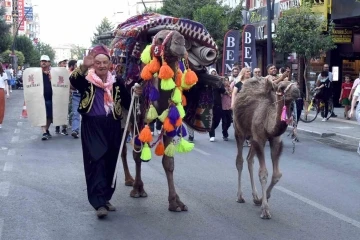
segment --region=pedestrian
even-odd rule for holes
[[[328,110],[329,106],[329,100],[331,96],[331,82],[329,78],[329,72],[327,71],[322,71],[321,74],[321,78],[316,82],[317,87],[315,87],[315,90],[320,90],[316,95],[316,97],[318,101],[318,106],[320,102],[320,101],[324,102],[324,115],[322,121],[327,121]]]
[[[2,124],[4,119],[5,111],[5,96],[6,94],[7,98],[9,97],[9,93],[7,81],[8,79],[7,75],[4,71],[2,63],[0,63],[0,129],[2,128]]]
[[[351,80],[349,75],[345,75],[345,82],[342,83],[341,92],[340,96],[339,101],[344,107],[344,118],[348,120],[350,120],[350,118],[348,116],[348,112],[350,109],[351,103],[349,99],[350,94],[353,84],[352,82],[351,84]]]
[[[10,64],[8,65],[7,66],[5,72],[7,75],[7,77],[8,81],[7,79],[8,84],[9,92],[12,93],[12,89],[11,80],[12,80],[14,76],[14,72],[12,68],[12,65]]]
[[[62,128],[61,132],[60,131],[60,126],[56,126],[55,131],[56,134],[60,134],[61,133],[63,135],[68,135],[67,129],[67,125],[63,125]],[[68,59],[64,59],[58,62],[58,67],[62,67],[66,68],[67,66]],[[72,106],[71,102],[72,98],[71,99],[71,95],[70,93],[69,105],[68,110],[70,116],[71,112]],[[71,122],[71,120],[69,117],[69,122]]]
[[[78,68],[74,70],[70,77],[71,86],[78,90],[81,95],[80,104],[78,110],[82,117],[81,128],[81,138],[85,176],[86,180],[88,200],[96,212],[98,218],[106,217],[109,211],[116,211],[115,207],[110,202],[115,189],[111,187],[119,152],[122,135],[121,128],[122,108],[121,104],[127,109],[129,108],[131,97],[122,83],[114,80],[114,78],[109,70],[111,65],[110,52],[105,45],[96,45],[84,59],[82,65]],[[135,88],[135,93],[141,95],[143,91],[139,88]]]
[[[359,77],[356,79],[355,80],[352,87],[349,97],[349,100],[351,100],[354,92],[356,88],[360,83],[360,71],[359,73]]]
[[[360,124],[360,104],[357,104],[359,100],[360,92],[360,85],[358,85],[355,90],[353,96],[351,104],[351,107],[349,115],[350,118],[355,115],[356,118],[358,123]],[[360,141],[358,147],[357,152],[360,156]],[[356,111],[353,110],[355,110],[355,106],[357,103]]]
[[[261,78],[262,77],[261,74],[261,69],[259,68],[254,68],[253,72],[253,76],[256,77]]]
[[[76,139],[79,138],[80,124],[80,115],[77,110],[79,106],[81,96],[78,90],[77,90],[72,86],[70,86],[71,92],[71,112],[69,118],[70,123],[72,130],[71,136]],[[75,60],[70,60],[68,63],[68,67],[70,74],[77,68],[77,61]]]
[[[332,71],[331,73],[330,68],[328,64],[324,64],[323,67],[323,71],[324,71],[328,72],[328,76],[330,83],[330,94],[329,101],[333,102],[333,92],[332,88],[333,76]],[[334,118],[338,116],[334,113],[334,110],[330,116]],[[320,74],[318,76],[317,80],[320,81],[322,77],[320,72]]]
[[[238,82],[240,81],[240,75],[239,77],[240,68],[238,66],[234,66],[232,69],[231,74],[229,78],[230,84],[231,89],[233,89],[234,85]]]
[[[222,125],[222,129],[223,139],[224,141],[228,141],[229,133],[228,135],[228,130],[231,125],[232,121],[231,99],[232,93],[230,86],[230,82],[228,78],[226,76],[223,80],[225,91],[222,95],[221,93],[222,109],[222,119],[221,117]]]

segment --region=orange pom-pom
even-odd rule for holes
[[[160,63],[159,61],[155,56],[148,65],[149,70],[152,74],[157,73],[160,69]]]
[[[190,69],[188,69],[185,76],[185,83],[188,85],[192,85],[196,83],[197,83],[198,79],[197,74],[196,76],[195,72]]]
[[[160,141],[156,147],[155,150],[155,154],[158,156],[163,156],[165,151],[165,149],[164,145],[162,141]]]
[[[139,138],[140,141],[144,143],[150,143],[153,139],[151,132],[151,131],[148,125],[146,125],[141,131],[138,138]]]
[[[180,127],[182,124],[182,119],[183,118],[179,117],[176,122],[175,125],[176,127]]]
[[[161,79],[169,79],[174,77],[174,72],[170,67],[164,60],[163,63],[159,71],[159,73],[158,77]]]
[[[171,123],[169,118],[167,118],[169,117],[165,118],[163,125],[163,127],[166,132],[171,132],[175,130],[175,128]]]
[[[182,106],[186,106],[187,104],[187,100],[184,94],[182,94]]]
[[[177,73],[175,81],[175,83],[177,87],[181,87],[182,83],[182,74],[181,70],[178,70]]]
[[[150,72],[149,65],[147,65],[142,69],[140,77],[144,80],[151,80],[153,78],[153,74]]]

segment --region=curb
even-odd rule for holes
[[[322,133],[314,131],[304,129],[300,128],[297,128],[297,130],[300,134],[301,133],[312,136],[323,138],[329,137],[336,136],[336,133]],[[290,127],[286,130],[290,132],[294,129],[291,127]]]

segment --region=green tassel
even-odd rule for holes
[[[165,110],[164,110],[162,114],[159,116],[158,115],[158,119],[162,122],[164,122],[167,116],[168,116],[169,110],[167,109]]]
[[[174,89],[176,86],[174,81],[172,80],[174,79],[162,79],[161,82],[161,89],[165,91],[168,91]]]
[[[192,151],[192,150],[194,147],[194,143],[191,143],[186,140],[183,138],[181,138],[177,146],[176,147],[176,151],[180,153],[186,153]]]
[[[175,88],[173,92],[171,100],[176,104],[181,103],[182,101],[182,94],[179,88]]]
[[[140,56],[142,62],[145,64],[146,64],[150,63],[151,59],[151,45],[147,45],[146,47],[141,54],[141,58]]]
[[[154,106],[151,104],[147,112],[147,116],[146,117],[147,121],[151,122],[157,118],[158,118],[158,114]]]
[[[185,112],[184,108],[181,103],[178,103],[176,106],[177,108],[181,118],[184,118],[185,116]]]
[[[183,89],[187,89],[186,90],[191,88],[192,86],[191,85],[187,85],[185,82],[185,78],[187,71],[186,69],[183,73],[181,82],[181,86]]]
[[[176,147],[175,149],[175,145],[171,142],[166,148],[165,151],[165,155],[169,157],[173,157],[175,153]]]
[[[151,160],[151,150],[148,144],[146,143],[145,143],[141,152],[141,156],[140,157],[142,161],[146,161],[147,162]]]

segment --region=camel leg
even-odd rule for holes
[[[165,171],[168,183],[169,193],[168,199],[169,203],[169,207],[168,210],[178,212],[183,211],[187,211],[188,209],[186,205],[182,202],[176,192],[175,188],[173,175],[174,169],[174,159],[175,158],[164,155],[162,161],[163,167]],[[164,144],[165,148],[171,143],[172,139],[172,138],[165,136],[164,137]]]
[[[282,176],[282,174],[279,169],[279,164],[280,156],[282,152],[283,148],[283,144],[279,136],[275,138],[269,139],[271,151],[271,155],[273,167],[273,173],[271,182],[268,188],[266,193],[267,199],[269,199],[271,195],[271,192],[274,186],[275,186]]]
[[[251,146],[247,157],[248,169],[249,171],[250,179],[252,190],[253,201],[255,205],[261,205],[261,201],[258,196],[258,194],[254,180],[254,176],[253,172],[254,162],[255,151],[253,147]]]
[[[125,185],[128,186],[133,186],[134,180],[130,173],[128,166],[127,159],[127,146],[125,143],[121,153],[121,157],[123,165],[124,172],[125,178]],[[129,133],[127,130],[126,135],[126,140],[129,134]]]
[[[244,162],[242,154],[243,148],[243,144],[245,140],[245,137],[238,135],[240,134],[235,133],[235,137],[237,144],[237,148],[238,150],[236,160],[236,167],[238,171],[238,186],[237,199],[236,201],[240,203],[245,203],[245,199],[244,201],[241,185],[241,178],[243,166],[243,162]]]
[[[144,189],[144,185],[141,179],[141,164],[142,162],[140,158],[141,153],[136,153],[138,152],[133,151],[133,157],[136,164],[136,173],[135,180],[133,186],[133,188],[130,194],[130,196],[136,198],[143,197],[147,197],[147,194]],[[138,151],[140,148],[137,146],[135,146],[136,151]]]
[[[259,160],[259,166],[260,164],[259,173],[259,179],[261,184],[262,190],[262,202],[261,209],[262,207],[262,212],[260,217],[263,219],[270,219],[271,217],[269,210],[269,208],[266,196],[266,187],[268,175],[268,172],[266,166],[264,153],[265,141],[260,141],[257,139],[253,139],[252,144]]]

